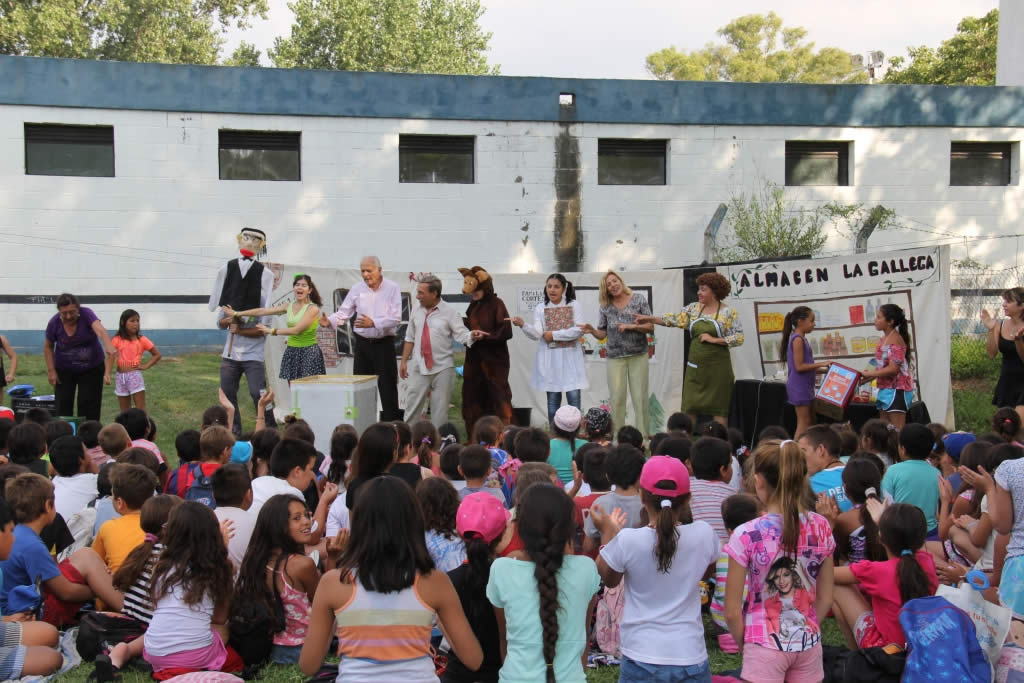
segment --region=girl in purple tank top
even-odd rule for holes
[[[796,438],[815,422],[813,406],[815,383],[815,373],[828,367],[828,362],[814,362],[813,353],[805,337],[815,328],[815,314],[808,306],[798,306],[785,316],[782,334],[782,360],[787,361],[788,375],[786,384],[789,403],[794,406],[797,419],[797,426],[793,436]]]

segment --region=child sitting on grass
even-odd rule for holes
[[[146,501],[152,497],[159,483],[153,473],[142,465],[126,464],[117,464],[111,473],[111,484],[114,509],[119,513],[120,517],[110,520],[101,526],[92,544],[93,549],[112,573],[117,571],[131,552],[144,541],[145,534],[141,524],[141,509]]]

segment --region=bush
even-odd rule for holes
[[[955,422],[957,430],[968,431],[978,435],[991,431],[991,419],[996,409],[991,403],[992,393],[991,387],[984,391],[978,390],[959,390],[953,392]]]
[[[994,360],[988,357],[985,350],[985,339],[957,336],[953,336],[951,347],[950,370],[952,380],[998,379],[1001,363],[998,355]]]

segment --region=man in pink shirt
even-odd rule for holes
[[[334,328],[355,316],[353,323],[355,334],[354,363],[353,374],[377,375],[382,410],[380,420],[387,421],[400,419],[397,385],[398,378],[396,357],[398,352],[395,337],[401,322],[401,290],[395,282],[383,278],[380,260],[375,256],[367,256],[359,263],[363,282],[355,285],[348,293],[339,309],[327,319]]]

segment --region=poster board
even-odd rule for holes
[[[816,328],[807,338],[816,361],[834,360],[859,371],[867,368],[881,336],[872,323],[879,306],[890,302],[899,305],[907,315],[911,336],[911,368],[918,394],[936,420],[953,426],[953,409],[949,367],[951,340],[949,250],[946,246],[812,259],[783,261],[719,267],[719,271],[729,279],[733,289],[727,302],[737,310],[746,332],[746,344],[733,350],[733,367],[737,379],[773,379],[785,382],[786,364],[781,358],[781,334],[784,315],[801,304],[815,310]]]

